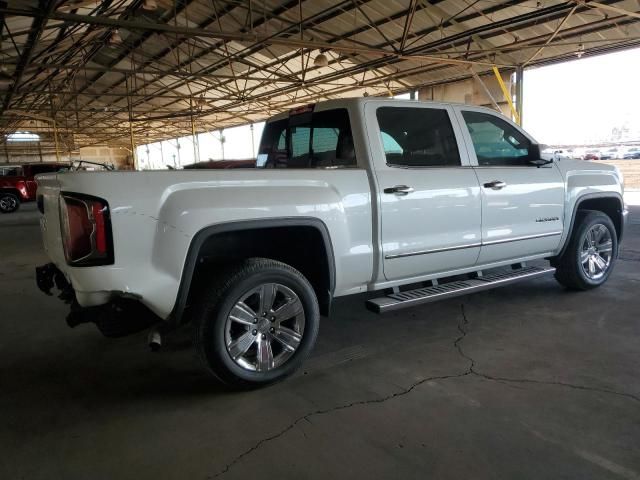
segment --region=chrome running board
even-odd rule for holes
[[[555,268],[549,267],[526,266],[517,269],[492,273],[467,280],[455,281],[407,291],[394,293],[383,297],[374,298],[366,302],[366,307],[376,313],[383,313],[399,309],[436,301],[489,289],[537,277],[555,272]]]

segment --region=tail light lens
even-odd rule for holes
[[[91,266],[113,264],[113,246],[108,202],[98,198],[85,195],[63,193],[60,198],[61,226],[65,256],[68,264],[75,266]]]

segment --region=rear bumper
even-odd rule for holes
[[[70,305],[70,311],[66,318],[67,325],[72,328],[83,323],[95,323],[103,334],[110,337],[119,337],[138,332],[162,320],[136,299],[113,296],[111,300],[101,305],[96,306],[82,307],[78,302],[73,287],[67,280],[65,275],[52,263],[36,267],[36,282],[39,289],[47,295],[52,295],[52,290],[54,286],[60,291],[59,298]]]
[[[73,288],[64,275],[53,263],[49,263],[36,268],[36,282],[39,289],[44,293],[48,295],[52,295],[51,291],[55,286],[61,293],[58,297],[66,301],[74,298]]]

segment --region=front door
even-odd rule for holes
[[[371,126],[369,134],[380,199],[380,230],[384,275],[387,281],[416,278],[446,271],[472,267],[476,262],[480,249],[481,210],[480,190],[474,171],[469,165],[464,145],[457,137],[452,118],[453,110],[446,106],[428,106],[407,102],[398,102],[398,106],[372,102],[367,105],[367,125]]]
[[[531,163],[530,150],[533,141],[516,126],[496,115],[482,110],[459,108],[459,121],[468,129],[465,133],[471,144],[471,155],[482,193],[482,248],[477,264],[484,265],[501,261],[539,255],[552,252],[558,247],[563,230],[564,212],[564,181],[556,165],[552,164],[537,166]]]

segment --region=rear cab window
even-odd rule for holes
[[[287,118],[268,123],[265,127],[256,166],[266,168],[352,168],[357,167],[353,138],[348,111],[344,108],[338,108],[319,112],[307,111],[298,114],[294,114]]]
[[[22,167],[18,166],[4,166],[0,167],[0,176],[12,177],[23,176],[23,171]]]

